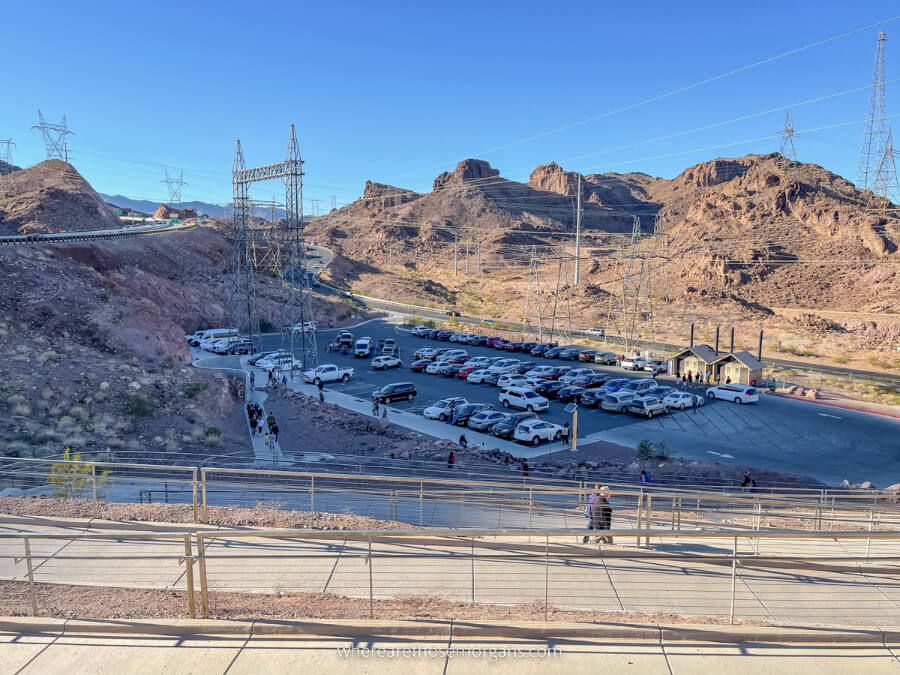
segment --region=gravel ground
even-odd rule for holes
[[[428,619],[542,621],[545,617],[543,603],[538,602],[513,606],[462,603],[422,597],[374,601],[371,618],[368,600],[321,593],[298,593],[274,595],[212,592],[209,596],[209,618],[218,619],[397,619]],[[39,616],[77,619],[167,619],[188,617],[185,592],[129,589],[117,589],[37,583],[35,589]],[[727,623],[727,620],[666,614],[638,614],[603,612],[567,611],[550,608],[547,617],[550,621],[567,622],[651,622],[703,624]],[[26,616],[31,614],[28,583],[2,581],[0,585],[0,616]]]
[[[193,513],[191,505],[171,504],[133,504],[111,503],[86,499],[69,499],[38,497],[0,497],[0,514],[19,516],[36,516],[54,518],[92,518],[111,521],[173,523],[193,523]],[[221,507],[212,506],[208,508],[207,524],[226,527],[250,527],[280,529],[361,530],[372,529],[412,529],[412,525],[393,521],[381,520],[350,514],[337,514],[279,509],[269,504],[258,504],[255,508]]]

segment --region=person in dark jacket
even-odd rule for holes
[[[611,529],[612,509],[608,501],[609,491],[604,485],[600,490],[593,509],[594,529],[607,531]],[[612,544],[614,539],[610,536],[601,536],[600,539],[603,543]]]

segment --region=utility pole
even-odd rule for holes
[[[336,195],[330,195],[330,207],[332,211],[336,209],[337,207],[337,199]]]
[[[159,182],[161,182],[166,184],[169,196],[168,204],[173,206],[181,203],[183,187],[188,184],[183,180],[183,172],[182,170],[177,178],[170,176],[167,168],[165,171],[165,178]]]
[[[532,246],[530,259],[529,282],[526,293],[523,311],[522,330],[522,339],[527,335],[534,335],[539,342],[543,341],[542,296],[540,281],[540,261],[537,251],[536,246]],[[533,324],[536,317],[537,327]]]
[[[887,143],[885,79],[884,48],[886,41],[886,33],[882,31],[878,34],[875,64],[874,68],[870,101],[860,155],[857,185],[863,189],[872,189],[874,181],[877,170],[884,156]]]
[[[582,200],[581,173],[578,174],[577,193],[576,226],[575,251],[574,285],[578,285],[580,281],[580,268],[581,252],[580,241],[582,221]]]
[[[321,200],[317,199],[311,199],[312,208],[314,217],[315,216],[319,216],[319,205]]]
[[[52,124],[47,122],[39,109],[39,122],[31,128],[41,131],[46,147],[47,159],[59,159],[68,163],[68,149],[66,137],[73,134],[67,127],[66,117],[64,114],[60,124]]]
[[[894,149],[891,129],[889,130],[884,154],[876,172],[872,187],[872,192],[867,207],[867,211],[887,216],[887,211],[892,208],[892,204],[900,193],[896,164],[897,153]]]

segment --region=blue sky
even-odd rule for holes
[[[552,133],[546,133],[900,14],[900,6],[893,1],[819,2],[674,2],[613,3],[457,2],[433,7],[423,2],[95,2],[87,3],[6,1],[0,33],[4,100],[0,108],[0,138],[14,138],[16,163],[30,165],[43,158],[41,135],[31,129],[39,107],[51,122],[66,114],[70,125],[72,162],[100,191],[163,200],[163,168],[185,171],[184,200],[228,201],[234,140],[240,136],[249,165],[281,160],[290,123],[296,121],[307,172],[305,198],[345,203],[359,196],[366,178],[425,191],[439,172],[470,156],[487,159],[509,178],[524,180],[535,165],[555,160],[568,169],[586,172],[638,170],[667,177],[710,157],[778,150],[776,134],[784,124],[784,111],[650,143],[642,142],[870,84],[877,27],[722,78],[658,101]],[[792,108],[799,156],[854,179],[863,127],[861,123],[803,132],[865,119],[869,93],[860,91]],[[900,78],[900,20],[887,21],[887,79]],[[888,114],[900,114],[900,82],[888,85]],[[257,198],[272,198],[277,184],[254,191]]]

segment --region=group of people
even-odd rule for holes
[[[279,428],[275,417],[271,411],[266,416],[260,404],[254,402],[247,402],[247,411],[250,429],[253,434],[263,436],[265,445],[269,450],[274,451],[278,440]]]

